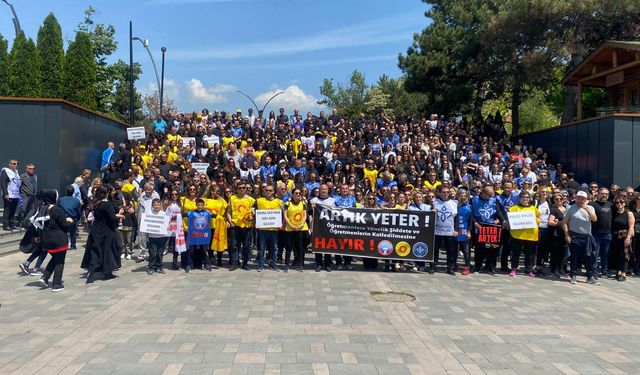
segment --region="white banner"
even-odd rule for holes
[[[207,142],[209,146],[213,148],[213,145],[218,144],[220,144],[220,140],[218,136],[212,135],[211,136],[205,135],[202,140]]]
[[[192,163],[192,168],[199,172],[200,173],[206,173],[208,166],[209,168],[209,163]]]
[[[182,137],[183,143],[183,147],[188,147],[191,141],[193,141],[195,147],[195,137]]]
[[[508,212],[508,217],[509,225],[510,229],[529,229],[538,227],[534,211],[521,211],[519,212]]]
[[[162,210],[162,214],[154,214],[151,212],[143,212],[141,217],[140,228],[140,232],[150,234],[154,234],[159,235],[168,236],[168,232],[170,221],[170,217],[164,214]]]
[[[143,127],[134,127],[130,128],[127,128],[127,135],[129,140],[145,139],[146,137],[145,128]]]
[[[256,226],[257,229],[277,229],[282,227],[282,210],[255,210]]]

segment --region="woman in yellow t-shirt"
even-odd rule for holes
[[[532,217],[535,218],[535,225],[532,224],[530,228],[518,229],[513,229],[509,228],[512,239],[511,247],[512,255],[512,268],[510,274],[511,278],[516,276],[521,252],[524,252],[525,258],[525,273],[532,277],[536,276],[532,269],[535,265],[535,260],[539,235],[538,227],[540,222],[539,218],[540,213],[536,206],[531,203],[530,192],[523,190],[519,196],[519,203],[509,208],[509,213],[523,213],[530,212]]]
[[[307,223],[307,205],[302,199],[302,190],[296,187],[293,191],[292,199],[284,204],[284,210],[285,229],[287,236],[287,248],[285,256],[285,263],[288,268],[289,264],[292,250],[294,254],[294,261],[293,265],[298,272],[303,272],[305,250],[304,241],[309,229]]]
[[[187,192],[186,196],[180,198],[181,203],[183,224],[183,229],[186,233],[188,231],[187,218],[187,214],[189,211],[193,211],[197,209],[196,202],[195,202],[198,197],[197,195],[198,191],[198,187],[194,184],[189,184],[187,188]]]
[[[219,195],[219,188],[215,182],[209,184],[209,187],[204,195],[205,199],[205,208],[210,212],[214,213],[216,217],[211,219],[211,227],[214,232],[212,238],[210,249],[211,250],[216,252],[217,262],[218,267],[222,267],[222,255],[225,250],[227,250],[227,232],[228,224],[225,219],[225,214],[227,206],[227,202]]]

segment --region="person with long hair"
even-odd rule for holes
[[[630,199],[629,208],[630,212],[634,215],[634,223],[633,252],[633,260],[632,264],[633,272],[633,277],[640,277],[640,239],[638,238],[640,231],[640,193],[634,193]]]
[[[166,207],[165,209],[166,215],[170,217],[170,221],[177,221],[177,216],[182,214],[181,200],[179,191],[174,189],[175,190],[171,190],[165,199],[165,203]],[[172,270],[179,270],[178,262],[177,262],[179,253],[176,250],[176,238],[178,234],[178,230],[177,226],[182,224],[182,222],[175,222],[175,230],[170,231],[168,238],[166,249],[172,253]]]
[[[44,224],[43,233],[41,241],[43,250],[49,253],[51,257],[39,281],[43,286],[48,287],[49,276],[53,275],[53,280],[52,291],[56,292],[64,289],[62,278],[64,268],[66,253],[69,248],[68,245],[67,233],[74,220],[70,217],[66,217],[64,210],[56,205],[57,197],[57,191],[53,190],[44,190],[39,194],[43,204],[41,208],[49,219],[42,224]]]
[[[627,201],[622,197],[617,197],[614,201],[615,208],[612,217],[612,222],[611,226],[612,236],[611,256],[613,261],[612,264],[617,270],[616,279],[621,282],[626,280],[626,275],[629,262],[632,256],[632,239],[634,236],[635,221],[634,214],[627,209]]]
[[[291,199],[284,204],[284,212],[285,228],[287,240],[287,247],[285,255],[285,267],[289,268],[291,252],[293,252],[295,269],[302,273],[304,268],[305,244],[305,234],[309,229],[307,222],[307,205],[302,198],[302,190],[296,187],[293,191]]]
[[[548,244],[550,252],[550,269],[551,275],[557,278],[562,276],[566,276],[564,272],[564,268],[569,257],[568,247],[564,238],[564,232],[562,228],[562,223],[566,213],[566,208],[564,204],[564,199],[561,193],[553,195],[553,204],[551,208],[548,223],[551,232],[549,236]]]
[[[103,272],[105,281],[117,277],[112,273],[117,267],[117,262],[115,256],[117,249],[117,245],[115,237],[118,226],[119,220],[123,215],[118,216],[115,212],[112,204],[108,199],[109,189],[105,186],[100,186],[95,190],[94,197],[96,201],[93,212],[93,221],[87,241],[81,267],[87,270],[87,284],[95,282],[97,272]]]
[[[228,237],[227,230],[229,226],[225,218],[225,214],[228,204],[220,194],[220,189],[216,183],[211,183],[204,197],[205,207],[208,211],[216,215],[216,217],[211,221],[212,235],[212,241],[210,246],[210,250],[216,253],[216,267],[222,267],[222,257],[225,250],[226,252],[228,243],[227,238]]]

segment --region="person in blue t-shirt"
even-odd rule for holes
[[[340,193],[332,197],[335,203],[335,206],[344,208],[355,207],[356,205],[356,201],[355,196],[350,194],[349,188],[349,184],[342,184],[340,187]],[[354,268],[351,264],[354,257],[348,256],[335,255],[335,259],[336,265],[338,270],[346,269],[347,270],[353,270]],[[343,264],[343,259],[344,261],[344,267]]]
[[[511,181],[503,181],[502,184],[503,192],[495,198],[498,200],[498,215],[504,227],[508,221],[508,215],[507,213],[512,206],[518,204],[519,200],[519,194],[514,191],[514,183]],[[500,252],[501,266],[501,271],[508,274],[511,270],[509,267],[509,259],[511,251],[511,237],[508,230],[502,232],[502,244],[499,251]]]
[[[156,133],[166,133],[167,123],[162,119],[161,115],[157,115],[156,120],[153,121],[153,131]]]
[[[470,247],[471,231],[473,227],[473,214],[472,209],[469,203],[469,192],[465,189],[459,189],[457,193],[458,207],[458,214],[456,223],[458,235],[456,239],[458,250],[463,253],[465,265],[463,270],[462,275],[468,275],[470,272]]]
[[[499,224],[497,200],[494,196],[494,188],[490,185],[485,185],[481,190],[479,194],[471,199],[471,203],[475,228],[474,235],[475,240],[477,241],[477,235],[481,227],[480,224]],[[483,270],[484,263],[484,270],[493,275],[496,271],[496,265],[498,253],[498,246],[492,246],[487,244],[483,245],[475,244],[475,272],[479,272]]]
[[[196,201],[196,210],[187,212],[187,252],[181,254],[181,259],[182,265],[187,273],[192,269],[193,256],[196,251],[202,256],[202,267],[208,271],[212,271],[208,250],[212,238],[211,234],[212,232],[210,224],[212,218],[217,218],[216,214],[206,211],[205,206],[205,201],[199,197]]]

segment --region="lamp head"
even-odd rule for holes
[[[162,53],[166,52],[167,48],[166,50],[166,47],[161,47],[161,52],[164,52]]]
[[[150,43],[149,39],[144,39],[143,41],[143,45],[146,47],[147,47],[151,44]]]

